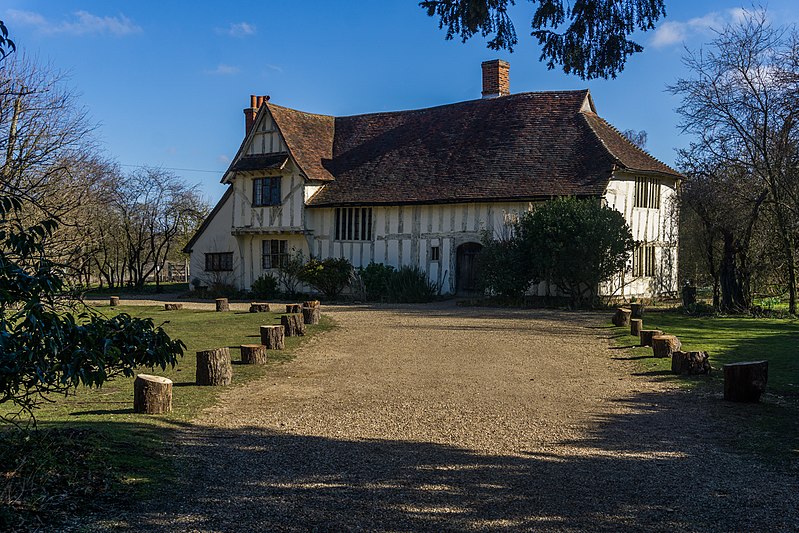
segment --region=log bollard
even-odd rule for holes
[[[173,383],[170,379],[158,376],[143,374],[138,374],[134,381],[134,412],[138,413],[155,414],[159,414],[171,412],[172,408],[172,389]]]

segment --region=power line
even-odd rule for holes
[[[166,167],[155,165],[141,165],[123,164],[119,165],[123,167],[142,168],[154,168],[168,170],[179,171],[194,172],[198,172],[220,174],[224,172],[223,170],[214,170],[192,169],[184,168]]]

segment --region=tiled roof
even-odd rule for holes
[[[310,179],[330,181],[310,199],[309,206],[320,206],[364,204],[431,203],[542,198],[562,195],[597,196],[602,195],[615,167],[680,176],[677,172],[633,145],[614,128],[584,106],[590,100],[588,90],[576,91],[524,93],[497,98],[469,101],[426,109],[342,117],[315,115],[267,104],[296,162]]]

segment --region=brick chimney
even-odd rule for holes
[[[509,63],[503,60],[495,59],[497,60],[486,61],[481,64],[482,68],[482,98],[493,98],[510,95],[509,72],[510,67]]]
[[[250,107],[243,110],[245,117],[245,136],[249,134],[253,127],[259,106],[257,101],[260,98],[255,95],[250,95]]]

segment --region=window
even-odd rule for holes
[[[224,253],[205,253],[205,272],[233,271],[233,252],[226,252]]]
[[[264,240],[263,243],[262,267],[265,269],[277,268],[286,265],[289,257],[287,240]]]
[[[258,178],[254,180],[253,201],[253,206],[272,206],[281,204],[281,177],[268,177],[266,178]]]
[[[634,207],[639,208],[644,208],[659,209],[660,203],[660,182],[652,178],[636,178],[635,184]]]
[[[430,257],[431,261],[440,261],[440,247],[438,246],[432,246],[430,250]]]
[[[633,259],[633,275],[636,277],[650,277],[655,275],[655,245],[640,245],[634,250]]]
[[[372,240],[372,208],[336,208],[335,213],[335,240]]]

